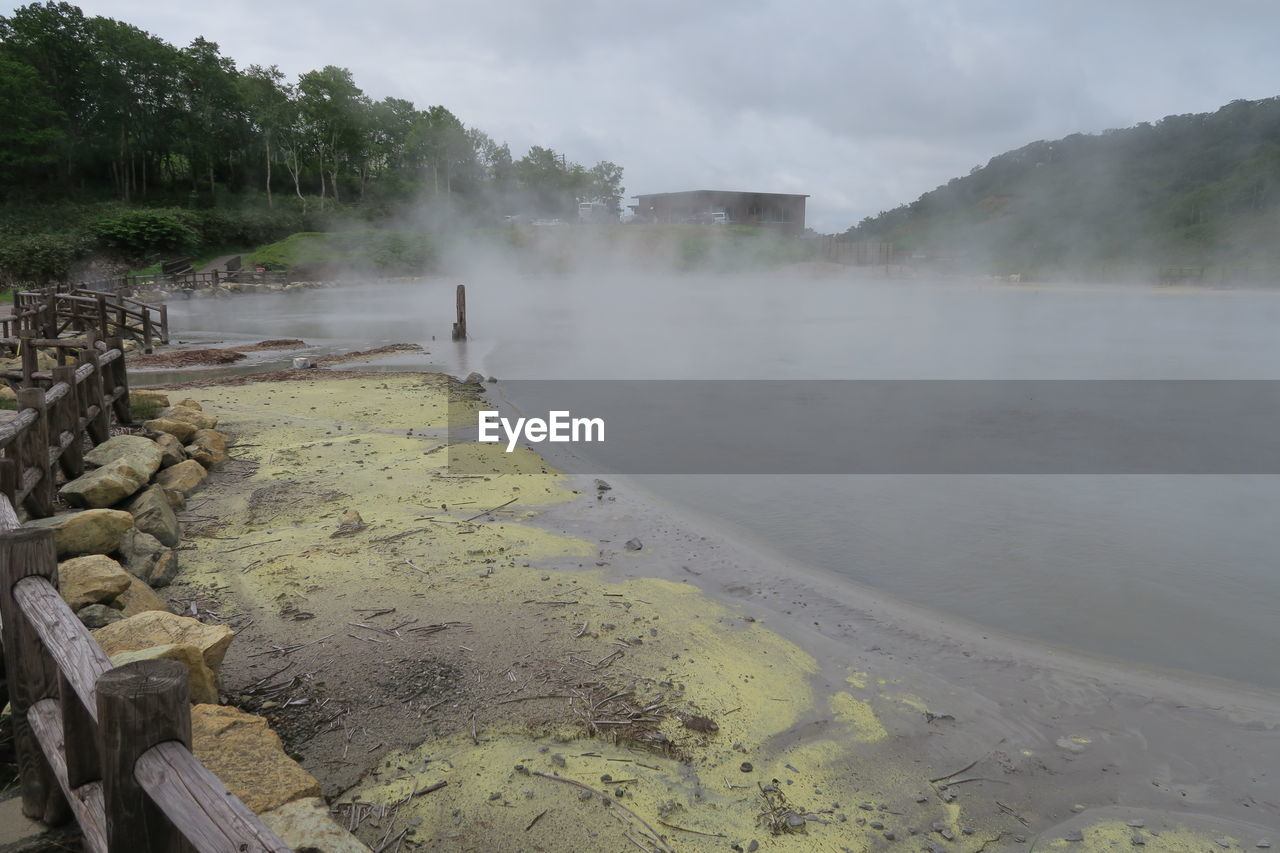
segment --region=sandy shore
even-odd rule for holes
[[[206,386],[191,390],[237,439],[235,460],[190,501],[180,589],[197,612],[240,629],[224,664],[223,689],[230,700],[267,715],[360,837],[376,849],[603,851],[641,850],[776,851],[1125,849],[1140,841],[1149,850],[1251,849],[1280,835],[1280,699],[1275,692],[1143,670],[1048,649],[911,608],[832,576],[745,549],[702,520],[678,517],[622,480],[599,492],[591,479],[566,478],[527,450],[508,455],[493,446],[444,449],[449,381],[435,375],[292,372],[294,380]],[[447,454],[469,453],[487,475],[455,476]],[[346,510],[358,511],[364,526],[340,525]]]

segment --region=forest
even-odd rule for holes
[[[1211,113],[1168,116],[1156,122],[1094,134],[1075,134],[1053,141],[1038,141],[1000,155],[907,204],[865,219],[842,235],[843,239],[891,242],[898,252],[945,267],[1022,274],[1064,270],[1097,274],[1144,274],[1155,268],[1181,264],[1212,268],[1223,275],[1258,276],[1274,268],[1280,257],[1280,97],[1254,101],[1236,100]]]
[[[578,201],[600,201],[616,212],[623,192],[621,167],[606,160],[586,167],[549,148],[534,146],[521,158],[477,127],[469,127],[442,104],[421,108],[406,99],[366,95],[348,69],[327,65],[290,79],[275,66],[240,67],[215,43],[200,37],[180,48],[123,21],[91,16],[64,2],[30,3],[0,20],[0,187],[0,276],[11,281],[56,279],[93,251],[111,251],[138,260],[162,252],[271,241],[296,231],[325,230],[337,223],[378,223],[411,211],[430,214],[431,223],[493,224],[510,215],[559,218],[574,215]]]

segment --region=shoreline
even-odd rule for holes
[[[634,785],[658,792],[614,799],[652,818],[678,799],[679,817],[667,839],[683,850],[720,849],[758,839],[762,849],[930,849],[1022,849],[1040,834],[1044,845],[1080,830],[1089,850],[1121,831],[1101,808],[1121,803],[1154,830],[1162,820],[1169,828],[1151,849],[1177,849],[1221,837],[1223,820],[1237,822],[1237,846],[1249,849],[1280,821],[1280,804],[1266,800],[1264,779],[1280,762],[1280,747],[1272,743],[1280,718],[1275,692],[1172,679],[1166,674],[1092,660],[969,625],[866,590],[846,578],[756,554],[698,518],[688,523],[622,478],[597,500],[589,478],[546,475],[549,500],[519,503],[518,524],[480,522],[496,550],[465,548],[460,563],[489,561],[487,574],[427,567],[441,581],[426,609],[439,617],[448,599],[499,619],[492,654],[520,641],[517,627],[543,637],[528,653],[565,668],[557,653],[580,644],[593,613],[566,599],[503,625],[503,611],[522,612],[515,597],[546,584],[634,599],[636,625],[653,625],[647,645],[624,643],[629,681],[657,691],[678,668],[689,684],[672,703],[680,709],[653,730],[678,739],[685,756],[661,755]],[[514,766],[527,752],[547,774],[568,774],[580,769],[545,758],[550,749],[620,748],[572,729],[560,700],[541,700],[530,691],[496,715],[473,697],[432,723],[381,738],[346,802],[390,801],[447,753],[454,779],[478,761],[487,791],[448,789],[410,803],[441,849],[474,849],[475,837],[449,839],[452,810],[469,816],[500,800],[510,811],[598,809],[557,784],[531,788]],[[178,578],[195,590],[213,580],[251,619],[227,660],[229,693],[280,666],[277,656],[247,657],[270,649],[272,635],[303,636],[317,620],[290,623],[278,614],[305,604],[265,599],[261,568],[232,571],[202,543],[191,576]],[[839,802],[830,813],[804,811],[803,834],[772,835],[758,824],[768,793],[742,787],[762,775],[735,769],[747,750],[756,764],[807,786],[800,799]],[[302,430],[321,417],[304,406],[302,387],[330,382],[401,384],[409,374],[316,373],[294,382],[229,383],[241,397],[253,385]],[[274,451],[226,483],[210,499],[250,504],[242,479],[263,488]],[[391,438],[394,406],[349,433],[393,452],[406,441]],[[214,404],[247,447],[255,443],[244,402]],[[874,792],[896,816],[870,820],[852,799]],[[720,732],[692,735],[687,722],[698,708],[720,723]],[[313,580],[284,599],[347,595]],[[343,741],[317,731],[300,751],[332,749]],[[519,556],[467,558],[471,551],[515,554],[518,547],[532,557],[521,572]],[[376,489],[349,496],[358,509],[381,504]],[[329,774],[331,795],[353,780],[347,770]],[[944,774],[973,760],[968,785]],[[587,836],[577,846],[544,849],[617,849]],[[310,470],[292,451],[286,480]],[[789,661],[781,671],[762,664],[769,653]],[[565,684],[597,672],[575,665]],[[742,711],[720,701],[744,700],[763,706]],[[460,585],[488,590],[493,602],[456,588]],[[247,526],[228,518],[229,532],[250,537]],[[752,645],[761,655],[753,661],[734,660]],[[710,664],[666,663],[684,654]],[[394,584],[420,580],[405,568]],[[766,707],[790,696],[797,708]],[[314,755],[306,766],[326,781]],[[198,393],[214,393],[220,386],[201,382]],[[308,573],[328,570],[317,555]],[[613,760],[641,762],[624,749]],[[385,652],[363,640],[345,645]],[[642,541],[639,551],[622,547],[632,537]],[[568,831],[548,816],[546,830]],[[317,619],[335,617],[308,603]],[[483,648],[471,635],[463,648]]]

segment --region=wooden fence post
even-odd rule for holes
[[[53,471],[49,459],[49,420],[44,390],[39,388],[23,388],[16,393],[19,410],[30,408],[37,410],[37,419],[18,440],[23,445],[20,457],[24,464],[34,466],[40,473],[40,477],[26,498],[26,506],[33,516],[42,518],[52,515],[54,511]],[[19,471],[20,478],[25,476],[25,471]]]
[[[191,742],[188,677],[185,667],[176,661],[151,660],[134,662],[112,670],[99,677],[96,688],[108,848],[112,851],[137,851],[141,853],[177,853],[189,849],[184,839],[136,781],[134,767],[139,756],[158,744],[176,739],[190,750]]]
[[[117,423],[121,425],[128,425],[133,423],[130,405],[127,372],[124,357],[123,337],[114,337],[108,340],[108,349],[117,349],[120,354],[110,365],[109,377],[110,381],[109,394],[115,394],[117,388],[121,389],[121,394],[113,403]]]
[[[94,445],[103,444],[110,436],[109,410],[104,397],[104,385],[101,366],[99,362],[99,352],[96,346],[96,335],[89,333],[88,338],[89,346],[80,353],[79,360],[82,365],[93,365],[93,371],[84,381],[84,393],[82,397],[88,419],[87,430]],[[88,418],[88,409],[94,405],[99,409],[96,415]]]
[[[107,298],[106,293],[98,293],[96,296],[98,315],[98,335],[102,338],[109,336],[107,308],[106,302]]]
[[[75,366],[61,366],[53,369],[53,378],[55,383],[60,382],[67,384],[68,390],[65,396],[55,406],[55,415],[52,422],[54,440],[61,446],[63,432],[70,432],[72,437],[71,443],[63,448],[59,458],[60,467],[68,480],[75,479],[84,473],[83,450],[79,420],[81,411]]]
[[[33,383],[33,374],[38,370],[38,351],[32,342],[36,336],[36,332],[32,329],[23,329],[19,331],[22,371],[23,376],[22,383],[23,387],[31,387]]]
[[[167,304],[163,303],[159,307],[160,333],[161,343],[168,345],[170,341],[169,333],[168,312]]]
[[[15,745],[19,768],[23,813],[29,818],[53,824],[64,822],[71,814],[53,772],[28,721],[27,711],[35,702],[58,696],[58,667],[43,646],[30,622],[21,612],[13,595],[13,588],[18,581],[29,576],[44,577],[57,586],[57,564],[52,530],[19,527],[0,533],[0,617],[3,621],[3,645],[10,695]],[[16,526],[16,516],[6,521]]]
[[[459,284],[456,289],[456,312],[457,319],[453,325],[452,336],[452,340],[467,340],[466,302],[465,285]]]

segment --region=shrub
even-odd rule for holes
[[[199,234],[191,227],[183,222],[177,214],[147,210],[134,210],[113,217],[101,219],[94,223],[91,230],[102,248],[113,251],[132,259],[140,259],[154,253],[171,252],[189,252],[199,244]]]
[[[86,238],[73,236],[49,234],[36,234],[0,240],[0,285],[9,286],[43,285],[67,280],[74,264],[90,247]]]

